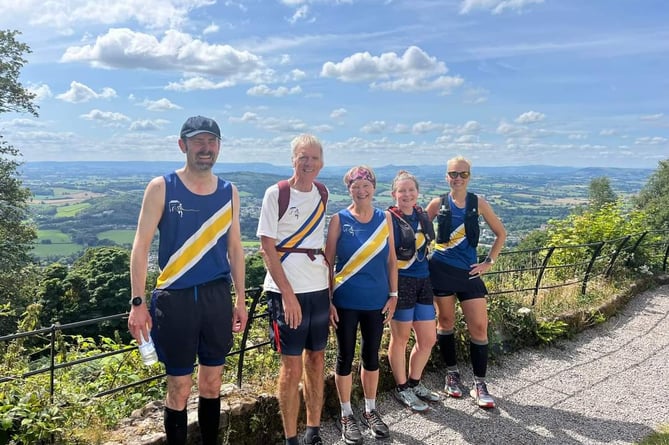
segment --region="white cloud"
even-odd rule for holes
[[[408,91],[449,90],[463,84],[463,78],[442,76],[449,71],[444,62],[438,61],[435,57],[431,57],[421,49],[415,46],[411,46],[400,56],[393,52],[384,53],[379,56],[373,56],[368,52],[354,54],[337,63],[328,61],[321,68],[321,77],[331,77],[346,82],[371,82],[372,88],[385,90]]]
[[[219,27],[219,26],[213,23],[212,23],[204,29],[202,33],[205,35],[209,34],[213,34],[218,32],[220,28]]]
[[[424,121],[422,122],[418,122],[413,125],[411,131],[415,134],[424,134],[436,131],[440,131],[443,127],[443,125],[429,121]]]
[[[339,108],[334,110],[330,113],[330,117],[335,120],[337,120],[341,119],[346,116],[347,112],[348,111],[344,108]]]
[[[382,132],[387,128],[387,125],[385,121],[373,121],[375,122],[370,122],[364,125],[360,130],[361,132],[369,134],[381,133]]]
[[[160,111],[175,110],[182,109],[182,107],[175,104],[166,98],[162,98],[157,100],[144,100],[140,105],[144,107],[150,111]]]
[[[290,88],[285,87],[281,86],[275,89],[272,89],[266,85],[262,84],[253,87],[247,90],[247,94],[251,96],[262,96],[281,97],[289,95],[299,94],[302,92],[301,88],[297,86]]]
[[[129,129],[132,131],[140,132],[161,130],[169,121],[161,119],[155,120],[143,120],[133,121],[130,125]]]
[[[34,128],[44,127],[45,125],[44,123],[39,121],[35,119],[19,118],[9,120],[8,124],[13,127]]]
[[[81,83],[74,81],[72,81],[70,85],[70,89],[64,93],[57,95],[56,98],[71,103],[81,103],[96,99],[108,99],[116,97],[116,92],[114,89],[107,87],[103,88],[100,93],[96,93],[93,89]]]
[[[524,113],[523,113],[516,118],[514,122],[521,124],[529,124],[541,121],[545,119],[545,114],[539,112],[533,111],[529,111]]]
[[[664,115],[663,113],[658,113],[656,114],[640,116],[640,120],[645,121],[656,121],[662,119]]]
[[[143,69],[207,74],[225,77],[234,81],[266,75],[271,75],[271,71],[266,71],[261,58],[247,51],[240,51],[228,45],[212,44],[194,38],[187,34],[174,30],[165,31],[162,41],[152,35],[131,30],[127,28],[115,28],[108,31],[105,35],[99,36],[94,44],[68,47],[61,58],[61,62],[88,62],[97,67],[132,69]]]
[[[49,86],[46,84],[40,84],[36,85],[31,85],[27,88],[29,92],[35,94],[35,101],[40,102],[48,98],[52,97],[52,93]]]
[[[481,130],[481,125],[479,122],[475,121],[467,121],[462,127],[458,129],[458,132],[462,134],[478,134]]]
[[[132,0],[52,0],[48,1],[38,0],[23,0],[19,1],[0,1],[0,16],[11,17],[16,21],[23,20],[34,26],[54,28],[59,30],[63,33],[70,34],[72,27],[80,27],[86,24],[98,24],[109,25],[130,21],[134,21],[147,28],[162,29],[177,27],[186,22],[189,11],[216,3],[212,0],[144,0],[140,1]]]
[[[206,78],[199,76],[180,80],[179,82],[170,82],[165,88],[166,90],[179,91],[209,90],[228,88],[235,86],[235,82],[227,80],[219,82],[214,82]]]
[[[613,129],[602,129],[599,134],[602,136],[613,136],[617,134],[617,130]]]
[[[293,24],[299,21],[304,21],[309,20],[309,14],[310,10],[308,5],[302,5],[296,9],[292,17],[288,20],[290,22],[289,23]]]
[[[103,111],[98,109],[94,109],[89,112],[80,116],[82,118],[86,120],[101,122],[103,125],[110,126],[118,126],[122,123],[127,122],[131,120],[130,118],[121,113]]]
[[[657,136],[655,137],[640,137],[635,140],[635,145],[660,145],[667,144],[668,140],[667,138]]]
[[[466,14],[477,9],[487,10],[495,14],[500,14],[506,10],[521,11],[528,6],[532,4],[540,4],[544,2],[544,0],[462,0],[460,8],[460,14]]]

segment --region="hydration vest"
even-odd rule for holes
[[[466,238],[470,246],[476,248],[478,244],[480,233],[478,205],[478,199],[477,195],[471,192],[467,192],[465,214],[464,222]],[[438,226],[436,242],[440,244],[447,243],[450,239],[452,219],[452,214],[448,199],[448,193],[441,195],[441,206],[437,218]]]

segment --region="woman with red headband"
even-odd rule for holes
[[[338,346],[335,380],[341,407],[342,437],[347,444],[362,444],[363,438],[351,406],[352,368],[359,327],[361,336],[361,366],[360,374],[365,400],[365,407],[361,420],[376,439],[389,437],[389,430],[376,409],[376,397],[379,378],[379,351],[385,323],[392,319],[397,301],[398,280],[397,265],[390,216],[372,205],[376,186],[376,178],[371,168],[364,166],[357,166],[348,171],[343,178],[353,202],[345,209],[332,216],[329,226],[325,253],[329,264],[335,264],[333,284],[333,303],[336,309],[331,321],[335,327]]]

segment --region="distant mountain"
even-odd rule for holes
[[[64,175],[85,176],[97,175],[104,176],[157,176],[181,167],[183,162],[158,161],[154,162],[138,161],[124,162],[101,161],[97,162],[30,162],[23,164],[20,168],[22,175],[29,178],[60,176]],[[541,176],[551,178],[569,175],[575,178],[589,179],[604,176],[623,181],[629,178],[636,182],[645,180],[655,170],[635,168],[585,168],[537,165],[515,166],[476,166],[472,167],[474,176],[497,176],[501,179],[511,175],[515,177],[528,177]],[[407,170],[418,177],[431,180],[443,179],[446,165],[388,165],[374,169],[380,180],[387,181],[393,178],[399,170]],[[219,162],[213,170],[218,174],[242,172],[272,174],[287,177],[292,174],[292,167],[288,165],[275,165],[267,163],[229,163]],[[321,173],[321,177],[334,178],[341,178],[350,167],[340,166],[325,166]]]

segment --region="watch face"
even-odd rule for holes
[[[132,305],[137,306],[141,305],[142,303],[142,298],[138,296],[134,297],[133,297],[131,301]]]

